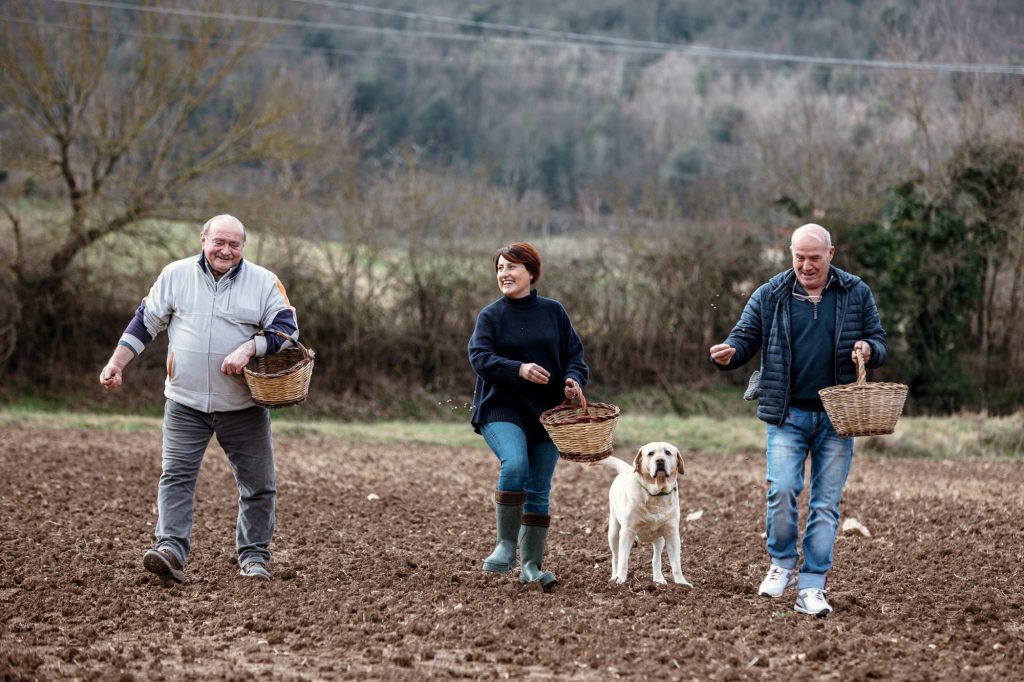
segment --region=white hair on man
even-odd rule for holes
[[[241,229],[243,236],[243,243],[246,241],[247,237],[246,231],[241,221],[235,217],[229,214],[221,214],[209,219],[202,227],[201,234],[208,235],[210,230],[214,224],[221,222],[233,222]]]
[[[793,232],[791,240],[791,248],[799,241],[806,237],[825,245],[826,249],[832,249],[832,242],[830,234],[826,229],[819,225],[813,224],[806,224],[798,228]]]

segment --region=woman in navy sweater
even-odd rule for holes
[[[558,301],[538,296],[533,286],[541,277],[541,259],[536,247],[522,241],[499,249],[494,258],[498,286],[503,295],[480,311],[468,348],[470,362],[477,375],[471,421],[476,432],[481,433],[501,464],[495,496],[497,544],[482,566],[485,571],[507,573],[515,566],[517,540],[522,564],[520,583],[538,582],[547,591],[555,582],[555,575],[541,570],[549,523],[549,499],[551,482],[559,454],[539,420],[540,414],[574,395],[586,385],[589,373],[581,343],[563,306]]]

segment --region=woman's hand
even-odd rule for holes
[[[550,374],[546,369],[534,363],[523,363],[519,369],[519,375],[522,379],[539,384],[547,384],[549,380]]]
[[[568,377],[565,381],[565,387],[564,391],[566,399],[571,400],[576,397],[580,389],[578,383],[574,380]]]

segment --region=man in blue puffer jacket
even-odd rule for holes
[[[869,368],[883,364],[888,348],[871,289],[859,278],[830,265],[835,250],[827,229],[810,223],[795,230],[791,242],[793,268],[777,274],[755,291],[726,341],[710,348],[711,361],[720,371],[741,367],[760,351],[761,369],[757,416],[767,423],[767,548],[772,563],[758,590],[760,595],[779,598],[791,584],[797,583],[796,612],[825,617],[832,609],[825,596],[826,574],[831,567],[842,493],[852,462],[853,438],[837,436],[818,394],[819,389],[856,380],[855,354],[860,352]],[[804,463],[809,452],[811,459],[811,482],[808,517],[803,538],[803,563],[796,578],[798,526],[797,499],[804,486]]]

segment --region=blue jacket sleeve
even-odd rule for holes
[[[869,343],[872,349],[871,356],[866,364],[870,369],[883,365],[887,357],[888,347],[885,332],[881,325],[878,310],[872,293],[868,285],[862,285],[867,289],[863,306],[862,327],[862,339]]]
[[[724,371],[737,368],[745,364],[759,352],[761,346],[763,321],[761,310],[761,300],[766,295],[767,283],[758,288],[747,302],[739,320],[730,333],[724,343],[734,347],[737,351],[727,365],[720,365],[709,358],[710,363],[718,369]]]

